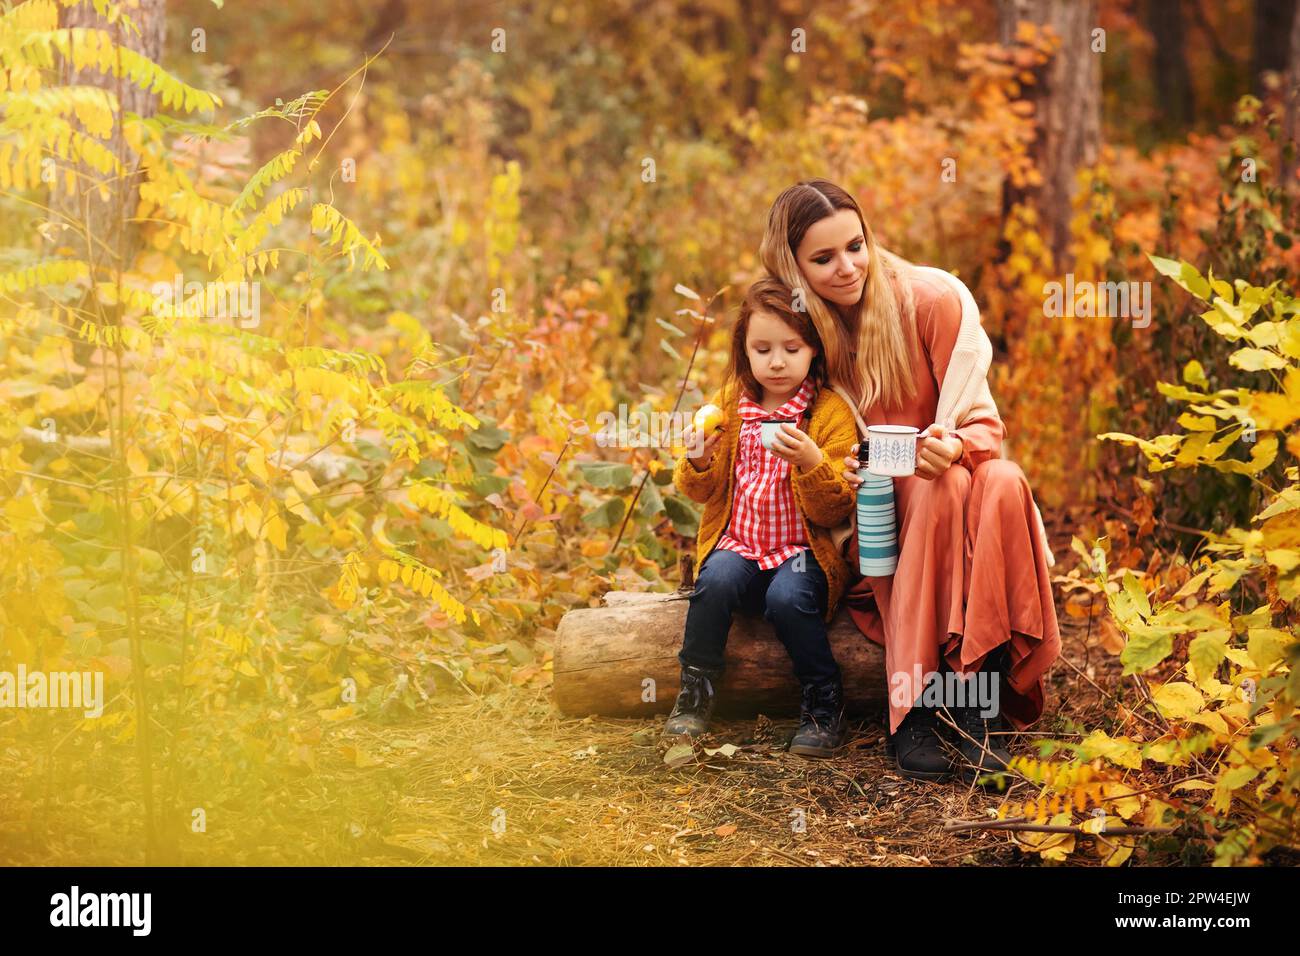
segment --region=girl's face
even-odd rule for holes
[[[857,214],[852,209],[841,209],[817,222],[808,229],[795,253],[796,260],[810,287],[825,300],[839,306],[852,306],[861,299],[869,265],[865,237]]]
[[[750,317],[746,337],[746,351],[753,374],[765,391],[765,398],[783,402],[794,396],[801,386],[817,353],[801,336],[775,315],[764,311],[756,311]]]

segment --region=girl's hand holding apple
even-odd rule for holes
[[[702,431],[693,424],[686,426],[683,432],[683,443],[687,450],[688,459],[697,471],[704,471],[709,465],[723,432],[719,429],[713,431],[704,438]],[[701,449],[698,455],[691,454],[697,447]]]

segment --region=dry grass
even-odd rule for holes
[[[886,753],[880,719],[854,720],[847,744],[833,760],[811,760],[783,752],[796,720],[718,721],[696,749],[695,760],[673,769],[663,762],[666,745],[658,739],[662,719],[568,719],[555,712],[547,693],[512,690],[493,696],[444,700],[433,720],[392,730],[412,746],[403,767],[407,790],[396,801],[385,851],[413,864],[519,865],[1010,865],[1037,861],[1020,853],[1007,832],[942,832],[946,820],[985,818],[1007,795],[959,783],[925,783],[900,777]],[[1039,735],[1064,730],[1063,717],[1102,721],[1106,699],[1059,662],[1048,675],[1048,715],[1035,730]],[[1084,667],[1083,631],[1065,620],[1067,655]],[[1094,649],[1087,667],[1118,670],[1118,661]],[[1032,736],[1011,737],[1012,753],[1031,752]],[[1030,785],[1021,782],[1007,792],[1020,799],[1031,794]],[[741,748],[732,755],[704,753],[725,743]]]
[[[668,767],[658,719],[565,718],[553,708],[548,690],[513,687],[478,698],[450,690],[425,715],[390,724],[358,721],[333,726],[318,747],[319,763],[310,771],[237,774],[222,785],[195,780],[182,807],[209,806],[212,826],[206,834],[183,836],[177,861],[187,864],[446,865],[1038,865],[1037,857],[1020,853],[1008,831],[943,832],[945,821],[984,819],[1008,796],[959,783],[921,783],[900,777],[885,750],[880,714],[852,722],[848,744],[831,760],[808,760],[783,751],[796,720],[719,720],[685,766]],[[106,765],[104,754],[65,753],[56,764],[26,764],[1,787],[0,857],[9,862],[66,860],[116,865],[141,862],[137,810],[128,805],[135,788],[129,754]],[[1064,734],[1074,726],[1109,727],[1116,714],[1108,695],[1124,690],[1118,662],[1079,621],[1062,617],[1063,655],[1047,675],[1048,709],[1035,734]],[[95,786],[69,789],[50,782],[70,776],[86,781],[85,767],[96,767]],[[116,794],[115,807],[87,815],[94,794]],[[1010,743],[1013,753],[1032,753],[1033,736],[1015,735]],[[1021,782],[1008,792],[1017,799],[1032,795],[1035,788]],[[733,754],[704,752],[725,743],[739,747]],[[1071,863],[1093,863],[1089,848]]]

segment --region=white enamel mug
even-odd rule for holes
[[[760,423],[760,439],[762,446],[770,452],[772,449],[772,444],[776,437],[780,432],[782,425],[787,423],[794,424],[798,424],[794,419],[781,419],[779,420],[765,420]]]
[[[868,425],[868,468],[871,474],[896,477],[913,475],[915,471],[918,437],[920,430],[914,426],[894,425]]]

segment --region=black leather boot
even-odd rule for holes
[[[987,718],[981,712],[985,707],[978,703],[968,703],[962,706],[949,707],[948,711],[956,728],[951,735],[960,754],[956,766],[962,780],[969,784],[983,775],[1005,770],[1012,756],[1003,742],[1006,738],[1000,732],[1006,728],[999,713]],[[1004,673],[1008,665],[1007,647],[1001,646],[988,654],[980,669],[982,677],[986,675],[999,682],[999,691],[1005,689]],[[984,786],[997,787],[990,779]],[[1003,699],[1000,692],[996,700]]]
[[[943,781],[951,778],[954,770],[953,762],[937,733],[937,721],[933,710],[918,703],[913,705],[893,735],[889,737],[887,749],[893,753],[898,770],[904,777],[932,781]]]
[[[962,780],[967,783],[973,783],[981,775],[1006,770],[1012,755],[1002,742],[1005,738],[995,733],[1004,729],[1001,716],[983,717],[979,704],[950,708],[957,730],[955,742],[961,756],[958,767]],[[993,781],[987,781],[984,786],[997,786]]]
[[[788,749],[790,753],[812,757],[829,757],[843,742],[846,724],[844,716],[845,705],[841,678],[837,677],[830,681],[819,683],[804,683],[802,693],[800,726],[792,738]]]
[[[697,667],[693,665],[683,665],[681,673],[680,690],[673,708],[665,724],[662,736],[688,735],[697,736],[706,733],[715,703],[714,682],[722,677],[721,672]]]

